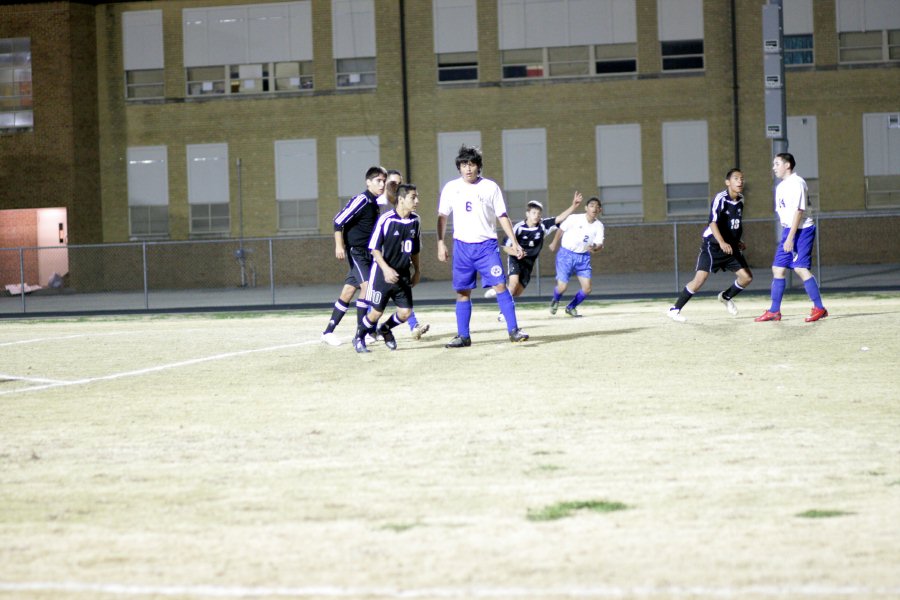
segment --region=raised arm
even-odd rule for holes
[[[566,218],[572,214],[581,203],[584,198],[580,192],[576,191],[573,198],[572,203],[567,209],[558,215],[555,219],[556,224],[558,225],[563,222]]]

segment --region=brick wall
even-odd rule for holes
[[[330,0],[312,0],[315,92],[276,97],[211,99],[185,98],[181,12],[187,7],[245,4],[250,0],[155,0],[86,5],[59,1],[25,6],[0,5],[0,36],[32,36],[35,77],[35,132],[0,137],[0,208],[65,206],[69,211],[70,243],[127,241],[129,235],[125,155],[129,146],[161,145],[168,146],[171,240],[189,239],[186,145],[224,142],[229,145],[232,237],[239,235],[238,198],[242,199],[245,237],[277,236],[273,141],[280,139],[315,138],[318,146],[319,234],[303,244],[285,243],[296,256],[275,269],[295,272],[301,280],[339,280],[344,270],[332,257],[330,222],[338,207],[336,137],[379,135],[383,165],[408,171],[407,178],[419,186],[425,232],[435,228],[438,193],[437,134],[446,131],[480,130],[487,175],[502,184],[502,130],[541,127],[547,130],[549,214],[563,209],[575,188],[590,196],[597,192],[594,128],[600,124],[640,123],[645,223],[660,227],[614,228],[600,267],[618,270],[669,268],[672,231],[666,212],[662,159],[662,126],[664,122],[702,119],[708,121],[710,192],[717,190],[727,169],[739,162],[746,176],[747,218],[771,218],[771,142],[764,137],[760,0],[737,2],[737,107],[734,103],[730,2],[705,1],[705,69],[704,73],[661,74],[656,0],[636,0],[638,74],[616,78],[501,82],[496,0],[478,0],[479,82],[437,86],[430,1],[405,2],[411,165],[405,166],[398,4],[377,2],[378,87],[374,90],[334,90]],[[863,68],[838,67],[834,4],[826,0],[814,3],[816,67],[787,71],[788,114],[818,117],[820,208],[825,212],[864,211],[862,113],[900,111],[900,68],[895,64]],[[163,10],[166,96],[163,100],[125,102],[120,14],[149,8]],[[893,237],[879,234],[860,247],[854,224],[831,233],[842,238],[828,247],[830,263],[898,259]],[[679,229],[679,260],[689,269],[695,258],[698,230],[686,225]],[[430,249],[423,256],[427,277],[449,277],[448,266],[436,262]],[[224,258],[198,253],[211,263],[203,276],[230,272]],[[760,265],[768,261],[768,224],[762,228]],[[242,158],[242,189],[238,185],[235,158]],[[113,271],[133,259],[121,258],[107,268]]]
[[[0,252],[0,287],[10,284],[20,284],[22,276],[21,263],[24,258],[24,268],[25,282],[31,284],[38,283],[38,267],[37,252],[26,252],[21,257],[17,247],[37,247],[37,212],[32,210],[0,210],[0,248],[10,248]]]
[[[0,135],[0,209],[23,208],[66,207],[68,215],[70,240],[74,243],[101,242],[101,214],[99,209],[98,144],[95,23],[93,7],[70,2],[48,2],[39,4],[0,6],[0,37],[27,37],[31,39],[34,119],[34,131]]]

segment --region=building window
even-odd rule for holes
[[[665,71],[678,70],[702,70],[704,67],[704,43],[702,39],[699,40],[682,40],[661,42],[662,62],[662,69]]]
[[[128,147],[127,152],[127,176],[130,234],[134,238],[164,237],[169,235],[168,214],[169,197],[168,190],[167,146],[153,146],[151,147]]]
[[[860,32],[844,32],[839,34],[839,59],[841,63],[860,63],[893,62],[900,61],[900,29],[896,30],[887,30]]]
[[[341,210],[348,200],[363,192],[365,188],[365,175],[368,169],[372,166],[380,164],[380,141],[378,136],[361,136],[357,137],[340,137],[336,139],[337,153],[338,199],[337,210]]]
[[[126,72],[126,99],[137,99],[160,98],[164,96],[164,82],[163,84],[164,72],[162,69],[152,69],[148,70],[132,70]]]
[[[313,68],[311,7],[310,0],[296,2],[190,9],[183,9],[184,58],[187,96],[212,96],[269,94],[310,90],[314,89]]]
[[[784,49],[784,66],[810,65],[814,63],[813,44],[813,36],[810,34],[802,35],[786,35],[783,37]]]
[[[502,78],[509,79],[581,77],[627,73],[635,73],[637,69],[637,43],[636,8],[634,0],[556,0],[552,2],[536,2],[529,0],[498,0]]]
[[[868,63],[900,61],[900,13],[897,9],[897,3],[889,0],[836,0],[837,31],[839,35],[839,63]]]
[[[230,228],[229,204],[191,204],[190,209],[190,233],[199,235],[228,233]]]
[[[662,71],[684,71],[704,69],[704,27],[703,0],[657,0],[658,35],[661,45]]]
[[[525,129],[503,130],[502,135],[504,182],[503,188],[506,199],[508,217],[514,222],[523,219],[527,202],[531,200],[541,201],[548,215],[551,208],[547,204],[547,170],[546,129]]]
[[[522,49],[506,50],[502,51],[502,74],[504,79],[511,79],[537,77],[544,77],[545,72],[545,66],[544,49],[538,48],[532,49]]]
[[[30,38],[8,38],[0,40],[0,132],[9,132],[33,129],[33,110]]]
[[[437,153],[438,159],[438,175],[439,181],[438,189],[441,190],[446,183],[460,177],[459,171],[455,165],[455,160],[462,145],[481,147],[481,131],[465,131],[463,132],[439,132]]]
[[[597,177],[598,195],[602,201],[604,218],[623,220],[634,220],[643,216],[642,190],[641,129],[639,123],[596,126]]]
[[[332,32],[333,54],[335,61],[336,87],[343,88],[375,87],[377,83],[376,74],[375,13],[374,0],[332,0]]]
[[[637,48],[635,43],[625,43],[623,44],[613,44],[597,45],[593,47],[594,53],[594,62],[595,74],[600,75],[612,74],[633,73],[637,73]]]
[[[709,206],[708,126],[706,121],[663,122],[663,170],[668,216],[673,217],[703,216],[707,213]]]
[[[122,13],[123,57],[125,76],[125,99],[134,100],[164,97],[164,64],[162,10],[150,10],[148,11],[130,11]]]
[[[438,83],[449,83],[478,80],[478,26],[476,0],[433,0],[434,51],[437,57]]]
[[[865,187],[866,193],[866,209],[894,208],[900,207],[900,163],[897,159],[900,154],[900,113],[874,113],[863,115]]]
[[[188,202],[190,206],[190,233],[199,235],[228,233],[230,229],[230,219],[229,204],[230,198],[228,152],[228,144],[200,144],[187,146],[188,180]]]
[[[279,140],[274,142],[275,158],[276,199],[278,211],[278,231],[314,233],[318,231],[317,143],[315,139],[302,139],[300,140]]]
[[[538,201],[544,206],[543,217],[552,216],[547,210],[549,209],[548,200],[548,193],[546,189],[540,190],[511,190],[505,192],[505,201],[507,208],[507,214],[513,224],[524,219],[528,203],[532,201]]]
[[[186,69],[186,84],[188,96],[198,96],[236,94],[263,94],[309,90],[313,88],[312,61],[290,62],[197,67]]]
[[[457,52],[453,53],[447,53],[437,54],[438,68],[438,81],[442,83],[448,83],[464,81],[473,81],[478,79],[478,61],[476,52]]]
[[[504,79],[540,78],[547,77],[578,77],[604,75],[617,75],[625,73],[633,73],[637,72],[636,44],[619,44],[506,50],[501,53],[503,64],[502,71]]]
[[[349,58],[336,60],[336,72],[337,86],[341,88],[354,87],[375,87],[377,83],[375,67],[375,57],[369,58]]]

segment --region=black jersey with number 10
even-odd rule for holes
[[[369,250],[379,250],[382,254],[385,261],[395,270],[402,275],[408,276],[410,272],[411,257],[420,252],[420,220],[416,213],[411,213],[405,218],[400,217],[395,210],[391,210],[379,216],[369,244]]]

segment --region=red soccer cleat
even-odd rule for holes
[[[828,311],[824,307],[822,308],[812,307],[811,311],[809,316],[805,318],[805,323],[814,322],[819,320],[828,316]]]
[[[756,322],[775,321],[780,321],[782,316],[780,311],[773,312],[766,310],[763,314],[755,319]]]

